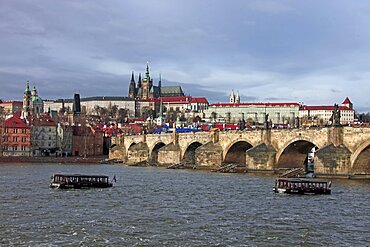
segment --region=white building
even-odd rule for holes
[[[127,97],[102,96],[98,96],[96,97],[89,97],[80,99],[81,108],[82,112],[86,112],[88,114],[96,114],[95,110],[95,106],[103,107],[104,108],[108,108],[116,105],[118,109],[122,108],[128,110],[129,117],[135,117],[135,100]],[[59,112],[63,107],[66,112],[71,112],[73,108],[73,99],[60,99],[56,100],[44,100],[44,106],[45,112],[49,110]]]
[[[328,125],[332,124],[332,117],[335,106],[324,106],[326,105],[312,106],[302,105],[299,111],[299,115],[300,119],[305,119],[310,121],[317,120],[319,124]],[[353,123],[355,114],[354,115],[353,105],[348,96],[339,107],[338,105],[338,109],[340,113],[340,123],[343,125],[349,125]]]
[[[57,147],[57,124],[53,121],[49,115],[46,114],[32,120],[31,127],[31,134],[32,156],[46,156],[55,155]]]

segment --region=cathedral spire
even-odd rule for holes
[[[131,98],[135,98],[136,96],[136,84],[134,78],[134,72],[132,72],[131,79],[129,86],[129,95],[127,95]]]
[[[158,87],[161,88],[161,73],[159,73],[159,78]]]
[[[141,88],[141,84],[142,86],[141,81],[142,81],[141,78],[141,73],[139,73],[138,84],[138,88]]]
[[[145,76],[145,80],[146,78],[149,82],[150,79],[149,66],[147,61],[146,71]]]

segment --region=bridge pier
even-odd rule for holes
[[[223,159],[223,150],[220,144],[218,143],[210,142],[201,146],[196,149],[195,154],[196,168],[199,169],[217,169],[221,167]]]
[[[181,160],[181,149],[179,145],[180,144],[171,143],[163,147],[158,150],[158,166],[166,166],[174,164],[180,164]]]
[[[334,144],[330,144],[320,149],[316,152],[314,160],[314,164],[315,174],[320,175],[349,175],[351,172],[351,163],[350,161],[352,152],[346,146],[342,145],[336,146]]]
[[[127,155],[127,163],[128,165],[132,165],[147,161],[148,161],[149,155],[149,150],[147,144],[143,142],[139,142],[138,144],[135,144],[131,146],[128,150]]]
[[[276,150],[272,147],[272,146],[265,143],[262,143],[246,151],[246,166],[248,170],[261,171],[268,171],[266,170],[273,171],[275,167]]]
[[[109,150],[109,154],[108,156],[109,160],[115,160],[123,163],[124,162],[125,162],[127,158],[126,154],[125,149],[123,146],[117,145]]]

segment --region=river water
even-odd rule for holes
[[[0,172],[0,246],[370,246],[370,181],[334,180],[332,195],[302,196],[275,194],[271,191],[275,178],[271,176],[244,174],[224,174],[187,170],[171,170],[156,168],[144,168],[109,165],[8,164],[1,164]],[[112,188],[62,191],[49,189],[50,176],[56,172],[92,174],[116,175],[117,181]]]

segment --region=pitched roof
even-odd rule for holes
[[[285,102],[281,103],[216,103],[211,105],[211,107],[232,107],[249,106],[253,106],[272,107],[284,107],[299,106],[299,103],[295,102]]]
[[[4,125],[4,127],[11,128],[29,128],[29,127],[24,120],[18,117],[14,116],[11,117],[5,120]]]
[[[201,97],[197,98],[193,98],[191,99],[191,103],[202,103],[209,104],[207,99],[204,97]]]
[[[348,97],[346,97],[346,98],[343,102],[342,104],[352,104],[352,103]]]
[[[189,103],[191,101],[192,97],[188,96],[178,96],[174,97],[161,97],[160,100],[164,103]]]
[[[301,107],[301,110],[323,110],[332,111],[336,108],[333,106],[307,106],[305,105]],[[345,106],[338,106],[338,109],[341,110],[346,110],[351,111],[351,109],[349,107]]]
[[[32,125],[37,126],[45,126],[56,127],[57,125],[52,119],[50,116],[51,115],[44,114],[46,115],[43,115],[38,118],[33,119],[32,124]]]
[[[21,101],[14,101],[10,100],[8,101],[4,101],[0,102],[0,104],[14,104],[23,105],[23,102]]]
[[[161,89],[161,93],[162,95],[173,94],[179,94],[183,95],[184,94],[182,89],[181,86],[162,86]]]

